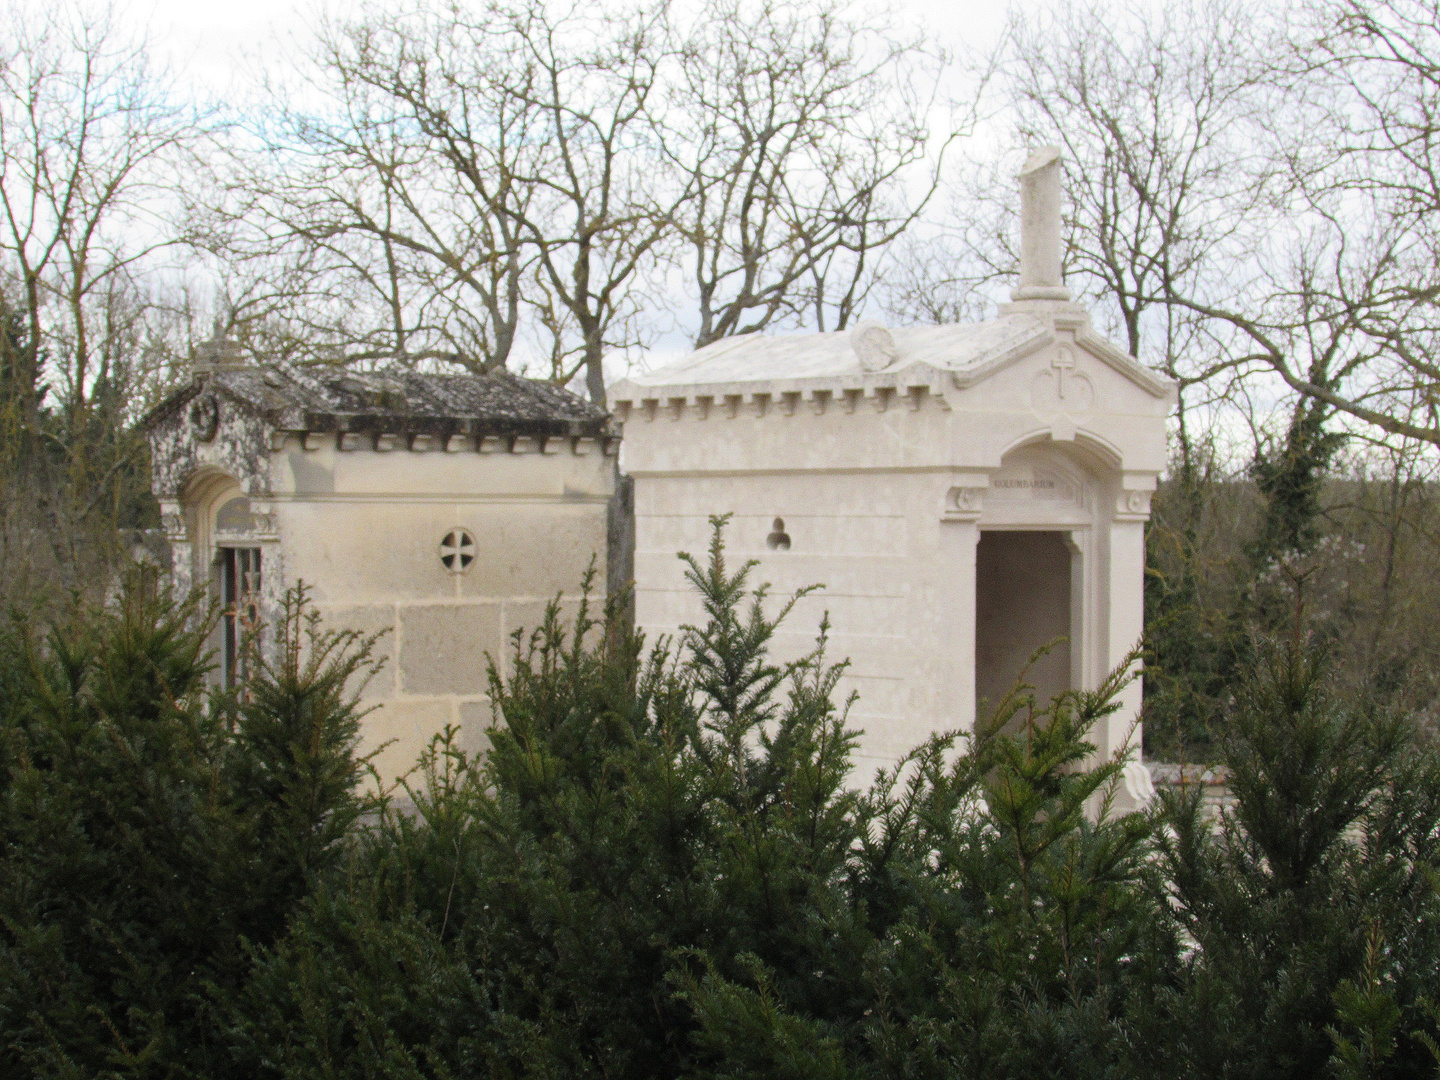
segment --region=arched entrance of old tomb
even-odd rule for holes
[[[1095,464],[1048,441],[1010,451],[991,477],[985,499],[976,554],[975,608],[976,660],[976,717],[983,722],[1014,685],[1038,649],[1051,646],[1024,674],[1042,703],[1066,689],[1092,685],[1090,640],[1096,631],[1095,578],[1099,561],[1100,532],[1096,516],[1101,485]]]
[[[180,498],[190,550],[191,583],[207,590],[221,613],[210,642],[216,658],[215,678],[223,686],[233,686],[245,678],[246,657],[242,646],[246,635],[260,627],[264,609],[264,547],[273,537],[273,526],[267,516],[257,512],[236,478],[213,467],[202,467],[181,487]]]

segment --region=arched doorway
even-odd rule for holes
[[[1006,454],[999,469],[990,474],[976,553],[975,604],[977,720],[986,720],[1023,674],[1042,704],[1067,689],[1094,686],[1093,639],[1098,627],[1096,601],[1104,553],[1100,516],[1103,466],[1069,446],[1046,441],[1022,446]],[[1035,654],[1048,646],[1048,651],[1027,668]]]
[[[219,470],[208,469],[196,474],[186,485],[182,495],[194,564],[192,581],[208,584],[211,599],[219,606],[221,614],[213,642],[218,663],[218,677],[223,686],[231,686],[244,681],[246,661],[245,638],[259,629],[262,617],[262,553],[260,524],[236,478]]]

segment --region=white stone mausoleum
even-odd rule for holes
[[[1036,649],[1065,637],[1028,675],[1041,694],[1095,686],[1137,644],[1143,629],[1144,522],[1166,455],[1166,419],[1175,399],[1175,387],[1096,333],[1061,281],[1061,178],[1057,151],[1033,154],[1023,174],[1022,281],[991,322],[891,329],[865,324],[849,332],[727,339],[611,389],[611,406],[624,425],[623,467],[634,480],[637,623],[651,632],[670,632],[701,615],[673,553],[705,550],[711,514],[731,514],[731,553],[761,561],[760,576],[782,593],[816,582],[826,587],[801,603],[784,636],[793,656],[811,648],[822,610],[830,612],[832,656],[851,659],[846,685],[860,694],[852,719],[863,731],[859,769],[891,763],[936,730],[970,728],[979,703],[1000,701]],[[1099,740],[1101,753],[1119,748],[1139,716],[1140,686],[1135,682]]]
[[[851,723],[865,730],[856,766],[864,779],[936,731],[971,727],[979,708],[1002,697],[1037,648],[1065,638],[1029,672],[1040,694],[1097,685],[1139,640],[1143,624],[1144,524],[1166,453],[1166,421],[1176,389],[1098,334],[1062,283],[1058,152],[1036,152],[1023,170],[1021,283],[990,322],[726,339],[610,389],[611,416],[557,388],[508,375],[369,374],[242,363],[226,345],[214,346],[189,383],[151,414],[153,474],[177,584],[206,586],[226,610],[215,642],[223,679],[237,678],[237,636],[302,578],[330,626],[384,631],[385,669],[368,691],[367,740],[393,743],[380,764],[390,776],[405,770],[433,733],[452,723],[475,750],[490,719],[485,654],[504,660],[508,634],[537,622],[547,599],[561,593],[571,605],[592,558],[613,590],[634,578],[636,622],[653,636],[702,618],[675,553],[704,554],[712,515],[730,514],[729,553],[754,560],[777,594],[820,583],[789,620],[778,646],[791,657],[811,649],[823,611],[831,618],[831,656],[852,661],[842,689],[859,691]],[[1135,682],[1098,742],[1110,754],[1132,733],[1141,698]]]

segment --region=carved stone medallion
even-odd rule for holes
[[[850,333],[850,342],[863,370],[870,372],[878,372],[891,365],[898,357],[898,352],[890,332],[882,324],[865,322],[856,326]]]
[[[214,439],[218,431],[220,412],[218,398],[213,394],[206,394],[192,402],[189,412],[189,422],[196,441],[207,443]]]

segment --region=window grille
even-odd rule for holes
[[[261,549],[257,547],[221,547],[218,552],[223,634],[221,676],[225,687],[232,687],[244,682],[247,675],[243,644],[246,636],[260,624]]]

